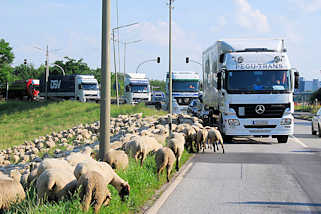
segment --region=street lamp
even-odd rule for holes
[[[157,59],[152,59],[144,61],[139,64],[136,69],[136,73],[137,73],[141,65],[146,64],[144,63],[156,61],[158,63],[160,63],[160,57],[155,58]]]
[[[60,65],[52,63],[54,64],[51,65],[57,66],[62,72],[65,77],[65,71],[64,70]]]
[[[171,46],[172,34],[172,14],[172,2],[175,0],[169,0],[169,132],[171,135],[172,131],[172,95],[172,66],[171,62],[172,54]]]
[[[126,42],[128,41],[123,42],[124,46],[124,72],[123,70],[124,75],[124,79],[125,81],[126,66],[126,48],[128,44],[132,44],[137,43],[143,41],[141,40],[135,40],[137,41],[132,41]]]
[[[139,24],[138,23],[138,22],[130,24],[129,24],[116,27],[112,29],[113,48],[114,62],[115,78],[116,90],[116,94],[117,106],[119,106],[119,96],[118,83],[118,79],[116,65],[115,48],[115,30],[117,30],[123,28],[129,27],[135,25]]]
[[[186,57],[186,63],[189,64],[187,63],[192,62],[201,66],[203,65],[199,62],[194,60],[193,60],[188,57]]]

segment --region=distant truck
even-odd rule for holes
[[[187,71],[173,71],[172,74],[172,87],[173,109],[173,113],[177,114],[182,113],[187,113],[187,109],[189,104],[190,104],[193,99],[198,99],[199,94],[200,78],[198,73],[197,72]],[[168,109],[169,107],[169,73],[167,73],[166,78],[166,107],[164,108]]]
[[[11,99],[17,98],[22,99],[26,96],[28,97],[28,100],[34,100],[38,97],[39,91],[39,80],[37,79],[30,79],[26,80],[18,80],[13,82],[8,85],[8,98]],[[6,90],[6,85],[3,85],[0,90],[3,97],[6,97],[7,89]]]
[[[69,99],[73,99],[81,101],[81,102],[94,101],[98,102],[100,99],[100,94],[98,82],[93,75],[68,75],[64,76],[60,75],[50,75],[48,79],[47,93],[49,98],[53,97],[58,98]],[[40,84],[40,96],[44,97],[46,96],[45,85],[45,79],[41,79]]]
[[[204,90],[203,99],[203,103],[209,107],[209,117],[213,126],[215,122],[225,139],[229,139],[235,136],[246,136],[267,137],[271,136],[277,139],[279,143],[286,143],[289,135],[293,134],[294,123],[293,114],[294,110],[293,95],[294,89],[298,87],[298,82],[299,74],[290,64],[283,39],[249,40],[224,40],[218,41],[203,52],[203,86]]]
[[[124,95],[125,103],[130,104],[136,104],[142,102],[150,102],[151,100],[151,93],[149,80],[146,78],[146,74],[142,73],[125,73],[124,90],[125,90]]]

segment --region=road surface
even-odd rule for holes
[[[171,213],[180,214],[197,213],[204,214],[208,213],[229,214],[246,214],[253,213],[257,214],[272,213],[314,214],[321,213],[321,138],[311,135],[311,122],[302,120],[295,120],[295,132],[294,136],[290,138],[287,144],[277,144],[277,139],[265,138],[237,139],[238,143],[226,143],[225,148],[226,154],[214,153],[209,151],[199,154],[193,159],[192,164],[181,181],[161,206],[157,213],[162,214],[167,214]]]

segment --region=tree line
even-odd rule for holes
[[[3,39],[0,39],[0,86],[4,86],[8,82],[9,84],[17,80],[40,79],[44,77],[46,69],[46,65],[42,64],[37,68],[33,65],[29,63],[24,63],[16,66],[12,66],[15,57],[10,44]],[[63,60],[58,60],[53,63],[59,66],[51,65],[49,67],[50,75],[62,75],[62,71],[58,66],[62,67],[64,69],[65,75],[80,74],[85,74],[94,75],[100,84],[101,78],[101,69],[99,68],[93,69],[88,66],[86,62],[84,62],[82,58],[80,59],[74,59],[70,57],[66,56]],[[158,80],[152,80],[150,85],[158,89],[165,92],[165,82]],[[122,95],[124,91],[124,77],[122,73],[118,73],[119,90],[119,94]],[[111,75],[112,89],[112,96],[115,96],[115,75],[113,72]]]

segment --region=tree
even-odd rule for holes
[[[151,90],[154,86],[155,87],[155,91],[161,91],[165,93],[166,83],[165,81],[157,80],[150,80]]]
[[[20,80],[35,79],[39,79],[41,76],[41,72],[43,72],[39,69],[40,67],[37,69],[31,64],[26,64],[28,65],[22,64],[19,65],[14,68],[14,69],[13,73],[15,77],[15,79]]]
[[[7,82],[12,81],[13,78],[12,73],[12,69],[10,65],[13,61],[14,59],[14,55],[12,51],[12,49],[9,45],[4,39],[0,39],[0,85],[2,82],[2,84]]]
[[[56,61],[53,63],[61,66],[64,70],[66,75],[79,74],[91,74],[91,70],[88,66],[87,63],[83,62],[83,60],[82,58],[78,60],[71,58],[66,56],[65,58],[64,56],[65,61],[62,60]],[[60,75],[62,74],[61,69],[56,66],[52,66],[51,68],[50,66],[50,75]]]
[[[315,99],[317,99],[319,103],[321,100],[321,88],[319,88],[319,89],[312,93],[310,100],[313,104],[315,101]]]

